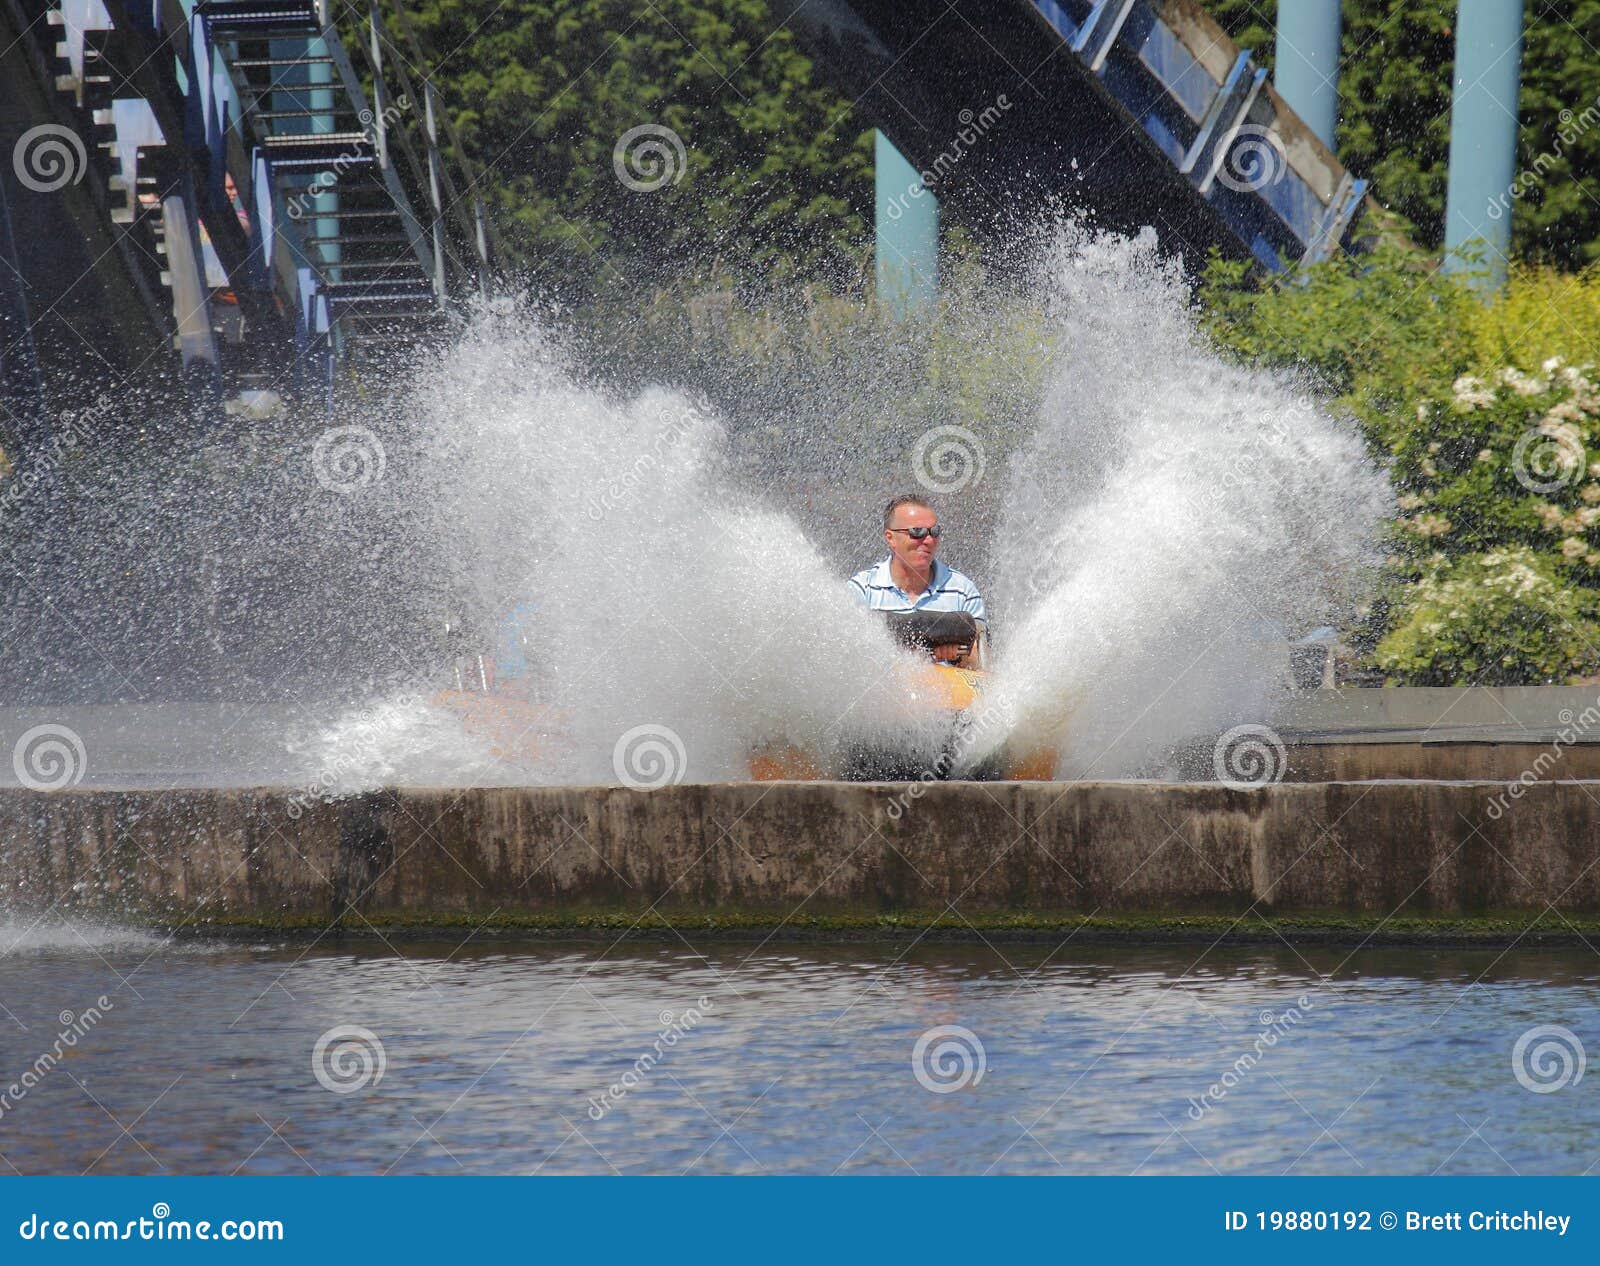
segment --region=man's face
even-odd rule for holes
[[[920,574],[925,572],[930,568],[938,549],[939,539],[928,535],[916,541],[904,530],[915,527],[933,527],[938,523],[937,517],[931,509],[915,505],[900,505],[894,511],[889,526],[885,531],[885,538],[892,555],[905,567]]]

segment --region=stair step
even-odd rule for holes
[[[414,290],[410,293],[357,292],[337,293],[337,286],[356,283],[331,283],[327,288],[335,314],[356,309],[370,310],[381,309],[391,318],[409,315],[425,315],[437,311],[431,291]]]
[[[233,59],[231,64],[236,67],[282,67],[320,65],[333,65],[332,57],[299,57],[297,58],[267,58]],[[321,87],[325,85],[303,85],[300,87]],[[325,86],[331,88],[335,85],[330,83]]]
[[[375,148],[363,132],[313,133],[277,134],[262,138],[262,148],[275,170],[291,171],[318,171],[333,168],[344,169],[371,166],[376,160]]]
[[[272,110],[263,110],[247,107],[248,112],[256,119],[267,120],[285,118],[314,118],[334,115],[359,116],[359,112],[353,105],[339,104],[320,109]],[[319,87],[304,90],[324,90]]]
[[[410,241],[409,236],[402,234],[380,234],[313,236],[302,239],[308,244],[334,244],[356,246],[371,244],[403,243]],[[340,213],[336,210],[321,218],[338,219]]]
[[[315,5],[303,0],[203,0],[197,7],[197,13],[205,18],[212,33],[219,34],[236,30],[256,33],[265,30],[321,30]]]
[[[392,272],[403,270],[408,271],[415,276],[422,275],[420,262],[414,256],[402,259],[378,261],[346,260],[328,261],[324,267],[346,270],[371,270],[380,269]],[[386,277],[378,280],[391,280]],[[404,280],[397,277],[392,280]]]

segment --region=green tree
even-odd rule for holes
[[[1366,256],[1328,261],[1295,278],[1247,279],[1244,266],[1214,258],[1203,295],[1206,327],[1219,346],[1255,363],[1298,367],[1361,423],[1375,454],[1391,472],[1397,496],[1384,583],[1370,616],[1352,638],[1393,681],[1432,685],[1472,681],[1507,684],[1587,678],[1600,669],[1600,390],[1594,361],[1600,345],[1600,266],[1575,274],[1518,266],[1505,292],[1488,302],[1415,250],[1388,245]]]
[[[1409,220],[1420,243],[1434,248],[1442,243],[1446,194],[1456,0],[1345,0],[1337,138],[1340,155],[1352,169],[1371,180],[1377,201]],[[1521,257],[1570,269],[1600,259],[1600,0],[1527,0],[1520,100],[1519,170],[1540,172],[1513,209],[1513,247]],[[1273,68],[1277,0],[1211,0],[1207,7],[1233,38],[1269,69]]]
[[[462,131],[464,145],[487,174],[492,212],[511,249],[543,276],[572,282],[575,292],[648,273],[704,268],[711,260],[759,276],[838,274],[851,266],[870,225],[871,136],[847,99],[818,79],[809,60],[763,0],[659,0],[644,6],[610,0],[425,0],[413,13],[413,22],[432,54],[435,84]],[[644,125],[672,133],[642,136],[619,157],[630,180],[654,188],[630,189],[616,169],[618,139]]]

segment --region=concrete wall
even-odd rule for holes
[[[1580,740],[1600,743],[1600,686],[1426,687],[1351,688],[1303,692],[1284,701],[1272,722],[1281,729],[1304,732],[1442,730],[1482,727],[1505,739],[1517,735],[1553,733],[1570,726],[1578,727]]]
[[[1388,779],[1443,779],[1511,783],[1528,771],[1552,779],[1600,779],[1600,743],[1587,743],[1556,749],[1549,742],[1440,741],[1431,736],[1425,741],[1380,741],[1288,743],[1285,780],[1298,782],[1353,781]]]
[[[729,923],[905,914],[1026,922],[1068,915],[1341,912],[1380,921],[1395,915],[1467,915],[1514,911],[1600,912],[1600,786],[1543,782],[1495,814],[1490,801],[1504,787],[1471,783],[1285,784],[1241,791],[1220,786],[1131,783],[934,784],[913,800],[909,785],[820,783],[681,786],[644,793],[614,787],[389,792],[300,810],[289,791],[0,792],[0,902],[11,908],[56,906],[187,926],[211,918],[268,926],[457,921],[578,923],[593,913],[725,916]]]

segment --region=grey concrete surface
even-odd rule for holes
[[[647,792],[616,788],[403,790],[325,804],[286,790],[0,792],[0,901],[12,908],[61,908],[190,926],[212,919],[270,927],[382,923],[575,922],[594,912],[650,917],[725,915],[729,922],[928,913],[976,919],[1111,915],[1345,912],[1371,918],[1548,910],[1584,915],[1600,909],[1600,784],[1540,783],[1495,812],[1496,783],[1417,782],[1279,784],[1250,789],[1150,782],[958,784],[749,783],[670,787]]]

